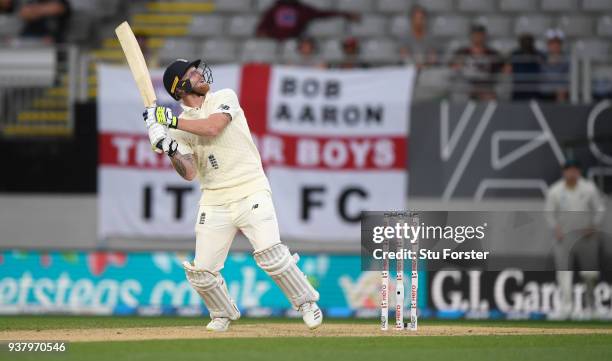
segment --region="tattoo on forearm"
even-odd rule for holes
[[[186,169],[181,160],[180,157],[176,156],[173,159],[172,157],[172,162],[173,166],[177,172],[181,177],[185,177],[186,173]]]
[[[184,155],[177,153],[172,159],[171,157],[171,162],[174,168],[181,177],[185,178],[188,172],[188,168],[193,168],[193,158],[190,154]]]

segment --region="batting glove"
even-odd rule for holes
[[[176,129],[178,125],[178,117],[174,116],[171,108],[162,106],[147,107],[143,113],[143,117],[147,126],[150,127],[154,123],[158,123],[163,125],[169,128]]]
[[[168,156],[173,157],[178,149],[178,143],[169,136],[166,128],[162,124],[154,123],[149,129],[148,133],[151,144],[153,148],[156,153],[166,153]]]
[[[155,123],[148,127],[148,133],[149,139],[153,149],[160,149],[160,143],[166,138],[168,138],[168,133],[167,128],[160,124]]]
[[[144,112],[142,113],[143,119],[148,130],[154,123],[155,125],[157,122],[155,114],[156,106],[151,106],[153,107],[149,107],[145,108]]]
[[[176,153],[178,148],[178,143],[173,139],[169,137],[167,137],[162,140],[160,144],[158,144],[162,151],[170,157],[172,158]]]

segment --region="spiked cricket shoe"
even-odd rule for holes
[[[209,322],[205,329],[216,332],[223,332],[227,331],[230,323],[230,319],[228,318],[215,318],[210,322]]]
[[[309,329],[314,329],[318,327],[322,324],[323,320],[323,315],[321,310],[318,305],[314,302],[309,302],[302,304],[299,308],[299,310],[302,315],[303,320]]]

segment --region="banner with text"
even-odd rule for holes
[[[589,277],[582,273],[576,273],[574,277],[569,277],[568,289],[569,299],[564,302],[555,272],[526,272],[513,267],[501,270],[484,272],[476,269],[468,271],[452,270],[451,269],[428,272],[428,297],[427,304],[428,316],[438,318],[512,319],[583,320],[612,320],[612,285],[609,272],[603,273],[595,279]]]
[[[407,144],[414,71],[411,67],[335,71],[266,65],[227,65],[214,67],[214,90],[232,87],[238,94],[271,184],[282,237],[308,241],[357,241],[359,237],[359,217],[362,210],[404,209],[407,184]],[[122,67],[100,66],[98,99],[99,145],[98,195],[99,201],[99,238],[119,237],[132,238],[192,238],[200,190],[198,184],[184,181],[174,173],[167,159],[152,152],[141,118],[142,103],[128,68]],[[152,70],[152,76],[160,104],[172,106],[179,112],[178,105],[166,94],[161,82],[162,70]]]
[[[38,314],[51,313],[142,315],[170,314],[187,315],[204,315],[208,313],[200,297],[185,278],[182,261],[194,258],[192,253],[159,252],[66,252],[2,251],[0,255],[0,314],[34,313]],[[359,314],[365,316],[379,316],[378,286],[380,282],[379,273],[361,272],[359,268],[359,257],[355,255],[302,254],[298,265],[308,276],[309,280],[321,294],[320,306],[328,317],[346,317]],[[223,272],[229,292],[245,316],[267,316],[298,315],[271,278],[257,265],[250,254],[231,252],[228,257]],[[426,288],[423,282],[419,307],[425,307],[427,298],[425,294]]]

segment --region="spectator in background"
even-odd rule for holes
[[[559,29],[550,29],[546,32],[547,46],[547,51],[544,62],[542,66],[542,76],[541,97],[545,100],[560,102],[567,102],[569,94],[569,68],[570,70],[569,57],[563,51],[564,32]]]
[[[544,56],[536,49],[534,36],[530,34],[521,34],[518,39],[518,48],[512,52],[509,58],[509,63],[513,86],[512,93],[512,99],[516,101],[525,100],[529,100],[539,98],[540,91],[540,85],[539,81],[541,66]]]
[[[358,39],[354,37],[349,37],[344,39],[342,43],[343,60],[339,63],[333,67],[343,69],[364,68],[368,68],[368,64],[365,63],[360,60],[360,45]]]
[[[299,55],[299,59],[290,65],[325,68],[326,64],[322,61],[319,55],[316,41],[312,37],[308,37],[304,36],[299,38],[297,44],[297,51]]]
[[[427,19],[428,15],[425,9],[418,5],[411,7],[410,16],[410,33],[405,38],[401,39],[400,50],[401,57],[407,62],[415,64],[420,69],[429,65],[435,65],[438,61],[438,52],[434,41],[428,34]]]
[[[320,10],[309,5],[303,4],[298,0],[277,0],[269,9],[265,11],[257,27],[256,32],[257,36],[273,38],[277,40],[285,40],[291,38],[297,38],[302,35],[311,21],[316,19],[332,17],[344,17],[351,20],[358,20],[359,16],[356,14],[338,11],[330,11]]]
[[[65,32],[71,12],[68,0],[25,0],[19,11],[19,16],[25,23],[23,30],[21,35],[25,37],[40,38],[44,41],[50,43],[60,43],[64,41]]]
[[[456,51],[451,60],[451,67],[464,79],[468,82],[470,87],[469,92],[470,98],[477,100],[491,100],[496,98],[495,87],[497,81],[496,76],[504,66],[499,53],[487,45],[487,33],[486,28],[482,25],[478,24],[472,26],[470,34],[470,45]]]
[[[0,14],[12,14],[14,11],[14,5],[12,0],[0,0]]]

